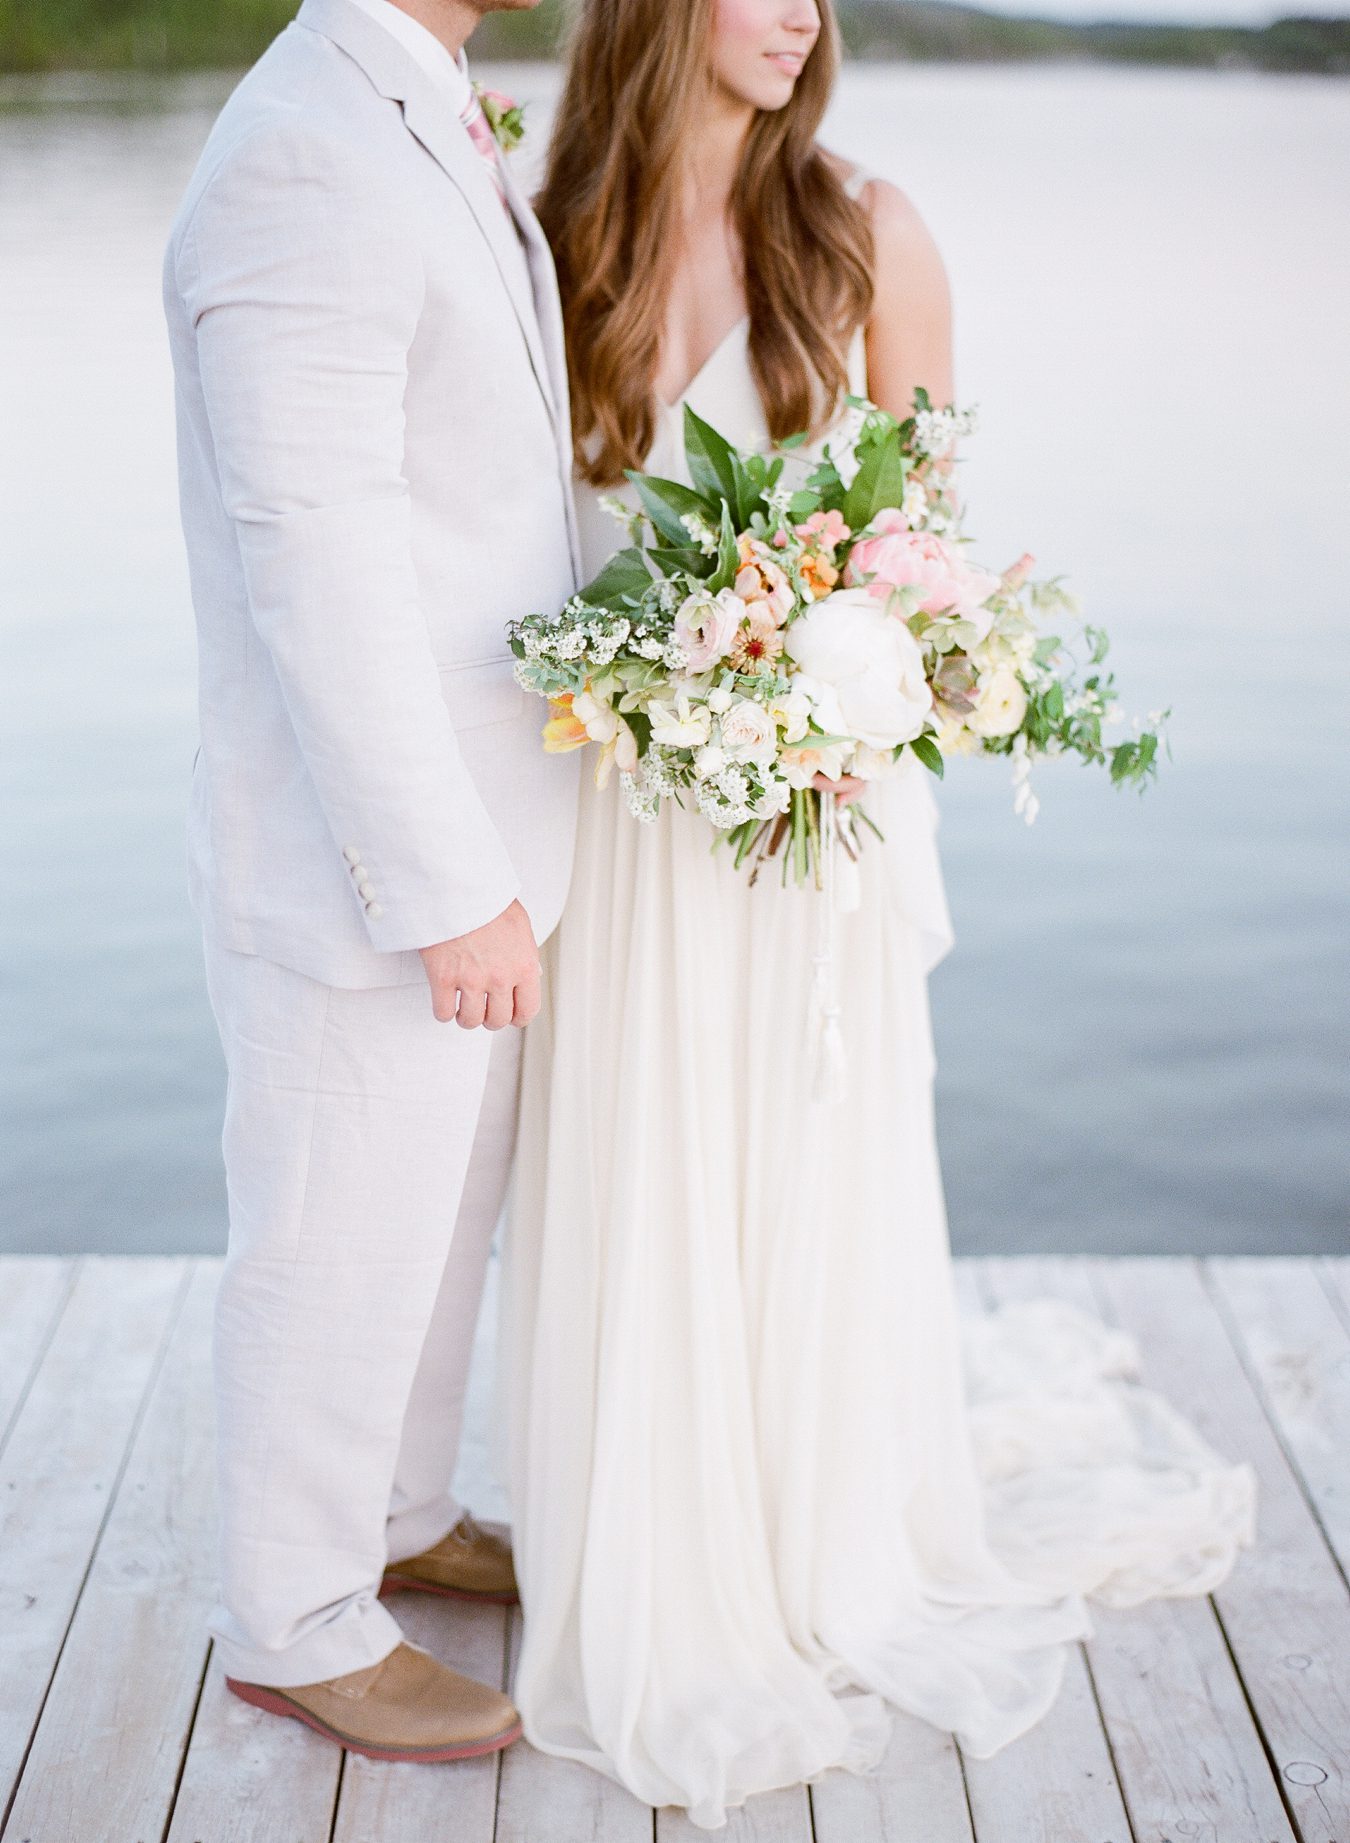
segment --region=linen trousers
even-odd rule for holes
[[[274,962],[222,947],[206,932],[207,985],[229,1071],[223,1144],[229,1199],[229,1241],[215,1312],[213,1362],[217,1414],[220,1598],[208,1622],[229,1676],[280,1687],[320,1681],[378,1662],[401,1640],[397,1622],[377,1598],[383,1568],[436,1543],[462,1515],[452,1490],[474,1330],[494,1226],[501,1210],[515,1137],[521,1032],[468,1031],[435,1021],[425,982],[364,989],[330,987]]]

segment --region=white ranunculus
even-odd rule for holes
[[[965,726],[978,736],[991,738],[1012,734],[1020,728],[1027,709],[1027,694],[1016,671],[1010,667],[1002,667],[983,679],[977,687],[977,705],[965,718]]]
[[[885,606],[866,589],[841,589],[811,605],[786,631],[786,649],[802,670],[832,689],[837,696],[844,732],[875,749],[889,749],[920,734],[932,708],[932,697],[924,675],[922,650],[905,623],[886,613]]]
[[[733,759],[766,763],[774,758],[777,751],[777,729],[773,719],[763,705],[751,699],[740,699],[721,717],[721,741],[728,755]]]
[[[711,715],[705,705],[692,705],[688,697],[681,694],[671,702],[653,702],[649,707],[652,740],[660,746],[669,748],[696,749],[708,742],[711,732]]]
[[[772,698],[767,706],[770,716],[783,731],[784,741],[790,744],[801,741],[807,733],[813,712],[812,700],[795,685],[791,690]]]
[[[698,750],[694,762],[695,772],[702,778],[711,778],[720,772],[726,763],[726,753],[720,746],[709,743]]]

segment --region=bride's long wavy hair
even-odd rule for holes
[[[594,485],[609,485],[645,460],[655,433],[654,387],[678,235],[686,137],[698,121],[698,102],[710,81],[709,54],[715,0],[580,0],[538,213],[555,255],[563,304],[578,469]],[[822,30],[784,109],[756,115],[731,202],[743,254],[751,368],[774,440],[821,426],[837,409],[847,388],[846,345],[871,308],[872,238],[866,210],[845,193],[838,169],[814,141],[840,64],[838,31],[830,0],[819,0]]]

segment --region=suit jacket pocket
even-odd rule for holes
[[[514,657],[508,654],[501,657],[456,665],[443,664],[439,667],[442,692],[455,730],[459,733],[489,724],[519,719],[525,714],[528,705],[537,701],[519,687],[513,677]]]

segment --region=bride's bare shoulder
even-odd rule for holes
[[[913,200],[897,185],[830,154],[842,181],[868,210],[873,232],[876,288],[878,297],[937,307],[949,301],[949,285],[946,270],[936,240]]]

